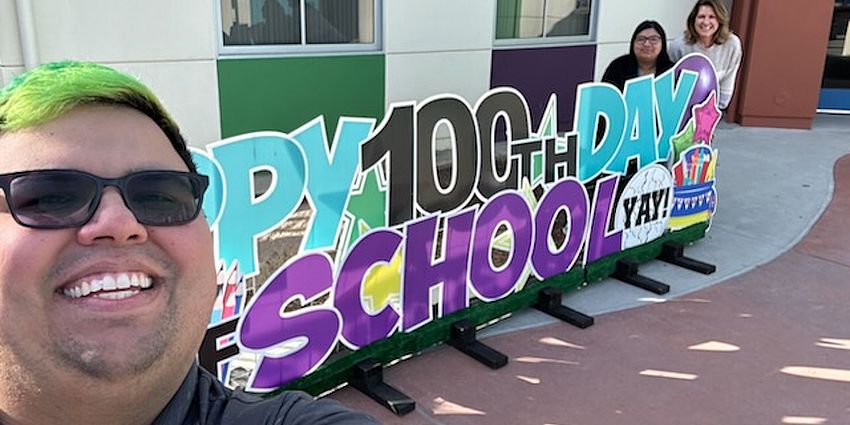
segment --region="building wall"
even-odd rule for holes
[[[14,0],[0,0],[0,86],[5,86],[14,76],[22,72],[24,65],[20,49],[19,32],[17,24],[16,11]]]
[[[380,54],[365,55],[273,58],[221,59],[218,65],[219,74],[222,136],[228,137],[252,131],[271,130],[290,132],[319,115],[324,115],[328,135],[332,135],[339,116],[362,116],[382,118],[384,110],[384,56]]]
[[[359,54],[278,57],[272,58],[220,58],[217,45],[221,30],[217,21],[220,0],[154,0],[118,5],[112,0],[63,1],[55,0],[32,0],[37,51],[40,63],[71,58],[101,62],[136,75],[155,90],[180,123],[191,145],[199,146],[245,131],[272,129],[287,131],[319,114],[325,114],[330,127],[340,115],[372,116],[380,119],[393,101],[422,100],[440,93],[455,93],[473,104],[488,88],[511,84],[526,92],[534,115],[539,113],[551,91],[559,94],[559,130],[570,130],[576,84],[599,79],[610,61],[629,50],[628,42],[634,27],[644,19],[656,19],[666,28],[669,39],[680,37],[693,1],[673,0],[596,0],[596,34],[593,42],[566,46],[494,47],[496,0],[431,0],[427,2],[383,0],[381,23],[383,45],[381,51]],[[23,70],[15,0],[0,0],[0,84],[4,85]],[[514,58],[530,61],[524,64]]]
[[[38,58],[41,63],[70,59],[94,61],[106,64],[136,76],[155,91],[179,123],[188,141],[193,145],[202,146],[220,138],[215,38],[217,31],[213,2],[205,0],[151,0],[118,7],[113,0],[89,0],[84,2],[50,1],[33,1],[33,16]],[[14,0],[0,0],[0,68],[4,82],[23,70]]]
[[[536,127],[540,121],[551,94],[555,93],[558,97],[558,131],[570,131],[573,125],[575,98],[578,84],[593,80],[596,45],[583,45],[535,48],[502,49],[493,51],[492,87],[509,86],[517,88],[527,100],[531,114],[532,130],[536,132]]]
[[[41,63],[65,59],[93,60],[129,72],[151,87],[175,116],[191,144],[201,146],[224,137],[257,130],[289,131],[323,113],[330,131],[339,115],[371,116],[380,119],[392,102],[424,99],[442,93],[455,93],[472,104],[492,86],[512,85],[529,92],[533,112],[539,115],[551,91],[560,95],[562,126],[570,125],[575,84],[593,79],[593,50],[592,46],[493,50],[495,26],[495,0],[435,0],[427,2],[383,1],[383,52],[354,55],[220,58],[216,47],[219,40],[218,1],[194,0],[179,2],[154,0],[129,7],[117,7],[109,0],[92,0],[85,2],[33,2],[38,59]],[[23,70],[14,0],[0,0],[0,77],[4,83]],[[535,66],[524,69],[504,60],[494,67],[494,57],[510,58],[516,55],[534,58]],[[438,147],[446,147],[444,137],[438,134]]]
[[[815,115],[824,68],[834,3],[828,0],[821,0],[783,5],[774,3],[749,0],[739,0],[752,16],[744,39],[745,57],[740,73],[739,84],[736,90],[739,101],[737,115],[743,125],[810,129]],[[793,52],[794,60],[789,61],[777,52]],[[787,23],[793,21],[798,28],[795,32],[788,31]]]
[[[495,0],[464,0],[395,1],[384,0],[384,11],[386,66],[386,104],[397,101],[414,100],[420,101],[435,94],[455,93],[473,103],[489,88],[491,52],[494,36]]]

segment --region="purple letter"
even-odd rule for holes
[[[536,277],[542,280],[567,271],[571,269],[579,255],[579,251],[584,241],[587,227],[589,202],[587,193],[583,185],[574,178],[570,177],[559,182],[548,191],[541,200],[536,211],[535,222],[535,239],[534,250],[532,254],[532,264]],[[554,221],[559,211],[566,208],[568,221],[566,225],[569,231],[565,235],[566,240],[562,247],[558,249],[551,237]]]
[[[494,301],[507,295],[512,291],[523,272],[527,263],[532,241],[531,211],[523,197],[515,192],[503,192],[487,202],[476,221],[470,275],[470,281],[477,296],[486,301]],[[495,232],[503,222],[507,224],[512,236],[512,249],[507,264],[496,268],[491,260],[491,244]]]
[[[282,309],[292,298],[301,296],[308,302],[330,289],[333,283],[331,260],[326,254],[309,254],[286,263],[253,298],[239,326],[240,346],[250,351],[260,352],[263,356],[247,387],[254,391],[270,391],[309,373],[324,361],[334,348],[339,332],[341,318],[336,310],[323,306],[304,307],[293,312],[283,313]],[[293,352],[272,357],[269,351],[282,348],[283,343],[295,344],[305,340],[305,344]]]
[[[592,218],[592,226],[590,232],[588,244],[586,248],[585,259],[585,263],[588,264],[602,257],[621,251],[622,247],[622,230],[617,230],[608,234],[608,224],[612,215],[613,201],[619,179],[619,175],[613,175],[597,182],[594,200],[591,214]]]
[[[470,210],[446,219],[447,223],[443,232],[442,257],[434,262],[434,241],[437,235],[437,216],[432,216],[417,222],[409,223],[406,228],[406,238],[404,256],[404,271],[402,297],[404,330],[409,331],[426,323],[431,319],[430,289],[442,282],[441,316],[466,308],[468,304],[466,281],[467,277],[471,235],[475,210]]]
[[[391,334],[398,324],[400,316],[388,305],[379,313],[373,316],[364,310],[362,302],[362,282],[369,269],[378,262],[390,263],[402,239],[401,235],[391,230],[378,230],[367,235],[359,240],[350,251],[342,266],[334,295],[334,304],[341,314],[343,321],[342,334],[347,345],[354,349],[360,348]]]

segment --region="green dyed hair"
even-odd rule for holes
[[[142,112],[157,124],[170,141],[173,147],[192,172],[197,172],[185,141],[176,124],[150,89],[134,78],[111,68],[90,62],[65,61],[41,65],[15,78],[4,88],[0,91],[0,133],[9,132],[35,127],[49,122],[67,113],[77,106],[97,104],[126,106]]]

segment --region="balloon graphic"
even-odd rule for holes
[[[681,59],[675,66],[675,76],[677,82],[682,71],[687,70],[698,73],[697,81],[691,97],[688,102],[684,117],[679,126],[679,131],[686,127],[692,115],[692,107],[704,102],[710,95],[712,91],[718,91],[719,95],[717,78],[715,70],[709,59],[703,55],[699,54],[690,54]]]

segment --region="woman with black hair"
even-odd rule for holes
[[[623,90],[627,80],[645,75],[658,75],[666,71],[674,65],[668,55],[666,33],[658,22],[647,19],[639,24],[632,35],[629,53],[619,57],[610,63],[601,80],[610,83]]]

